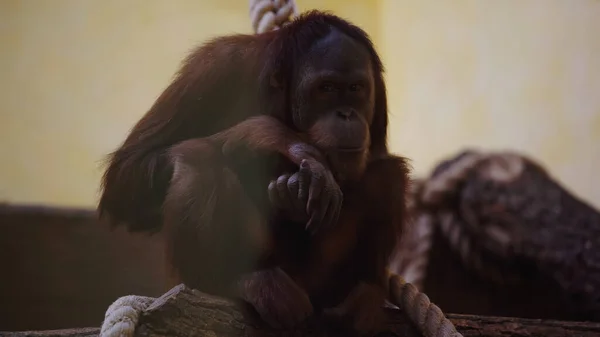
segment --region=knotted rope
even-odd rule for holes
[[[392,302],[405,312],[413,324],[415,324],[421,334],[426,337],[462,337],[463,335],[457,331],[453,323],[447,318],[439,307],[431,302],[427,295],[421,292],[413,285],[407,282],[401,276],[393,274],[390,278],[390,295]]]
[[[292,18],[298,14],[297,8],[294,0],[250,0],[250,16],[254,32],[258,34],[278,29]]]
[[[105,314],[105,318],[102,324],[99,336],[102,337],[126,337],[133,336],[141,313],[153,302],[156,298],[142,296],[130,295],[128,296],[120,297],[115,302],[110,305]]]

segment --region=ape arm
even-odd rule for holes
[[[267,114],[271,113],[271,106],[261,105],[259,92],[265,87],[259,78],[266,40],[255,36],[235,35],[217,38],[204,44],[192,52],[184,61],[172,82],[165,89],[146,113],[135,125],[121,146],[109,156],[107,167],[102,178],[101,194],[98,206],[99,215],[107,220],[113,226],[123,223],[132,231],[159,231],[162,226],[162,207],[173,172],[173,166],[168,152],[169,148],[185,140],[211,136],[242,121],[256,111]],[[275,107],[277,99],[272,96],[268,103]]]
[[[275,152],[282,155],[293,163],[299,166],[303,160],[314,161],[326,165],[325,159],[317,149],[305,141],[302,135],[294,132],[278,120],[269,116],[263,115],[249,118],[230,128],[209,137],[209,141],[216,146],[221,148],[222,154],[226,157],[236,157],[237,152],[241,147],[252,152],[257,151]]]
[[[249,118],[230,128],[209,137],[192,139],[179,143],[170,149],[171,160],[176,164],[190,163],[197,172],[186,173],[193,176],[205,171],[204,165],[214,165],[216,160],[222,166],[236,174],[236,166],[240,166],[240,162],[248,163],[248,153],[256,163],[256,155],[266,155],[279,154],[297,166],[302,174],[298,183],[296,195],[290,197],[298,199],[297,203],[302,206],[310,217],[306,226],[314,232],[322,224],[326,226],[336,221],[341,203],[341,193],[336,181],[328,167],[326,160],[319,150],[305,142],[302,135],[295,132],[273,117],[263,115]],[[267,182],[265,186],[259,185],[258,188],[267,190]],[[248,185],[244,184],[245,188],[247,193]],[[259,177],[252,177],[257,182]],[[229,165],[234,161],[236,165]]]
[[[302,138],[273,117],[257,116],[245,120],[228,129],[209,137],[189,139],[170,148],[169,154],[174,167],[172,177],[163,208],[165,225],[170,239],[168,253],[180,281],[195,287],[226,295],[233,291],[232,286],[239,276],[256,268],[273,249],[268,224],[269,220],[260,210],[249,192],[249,184],[257,185],[267,191],[267,183],[261,184],[261,177],[251,177],[252,181],[246,183],[227,161],[240,158],[240,150],[252,153],[263,152],[267,155],[278,153],[299,166],[305,161],[320,164],[324,159],[317,149],[303,142]],[[202,271],[211,270],[211,277],[203,277]]]

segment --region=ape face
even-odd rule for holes
[[[343,179],[350,179],[359,177],[365,167],[371,136],[369,130],[374,114],[375,90],[374,79],[369,52],[360,44],[337,30],[332,30],[329,35],[315,43],[300,63],[294,75],[291,99],[292,103],[293,121],[297,128],[308,135],[310,141],[323,151],[329,159],[334,170]]]

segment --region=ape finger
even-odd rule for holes
[[[298,197],[302,203],[303,207],[307,207],[308,192],[309,192],[311,177],[309,165],[307,161],[303,160],[301,163],[300,168],[298,174],[298,180],[299,184]]]
[[[332,222],[335,211],[333,203],[333,198],[331,192],[324,190],[321,196],[319,207],[323,213],[323,217],[319,226],[319,228],[329,228],[332,224]]]
[[[323,176],[318,172],[311,172],[311,178],[309,190],[308,194],[307,211],[308,214],[312,214],[314,212],[314,208],[317,207],[318,202],[322,195],[323,185]]]
[[[293,210],[293,205],[290,194],[288,188],[288,181],[290,176],[289,174],[285,174],[280,176],[277,180],[276,184],[276,188],[279,195],[279,201],[282,208],[286,210]]]
[[[326,203],[325,205],[319,202],[315,202],[313,208],[313,212],[308,214],[311,216],[306,225],[306,229],[312,234],[315,234],[323,224],[323,219],[325,218],[325,214],[327,211]]]
[[[306,203],[301,200],[299,196],[300,183],[299,180],[299,173],[295,173],[288,178],[287,186],[291,201],[292,206],[296,211],[304,213],[306,212]]]
[[[341,191],[340,191],[334,195],[334,209],[335,211],[334,216],[332,220],[332,224],[334,225],[338,222],[341,211],[343,204],[343,195]]]
[[[319,227],[319,224],[321,224],[325,213],[322,210],[318,209],[311,215],[309,220],[306,225],[305,229],[311,234],[314,235],[317,231]]]
[[[332,226],[333,218],[335,213],[335,209],[333,207],[333,203],[331,199],[324,207],[325,210],[323,219],[319,228],[322,229],[326,229],[331,227]]]
[[[337,222],[339,215],[339,209],[340,209],[338,205],[335,197],[333,197],[329,202],[327,206],[326,205],[327,209],[326,214],[323,220],[323,227],[330,228],[334,226]]]
[[[278,191],[276,187],[276,182],[277,181],[273,180],[269,183],[268,188],[268,193],[269,199],[272,205],[278,207],[279,207],[279,198]]]

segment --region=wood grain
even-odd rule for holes
[[[235,302],[216,297],[180,285],[175,287],[160,297],[141,315],[139,325],[136,330],[136,337],[167,337],[171,336],[210,337],[220,336],[227,337],[277,337],[300,336],[339,337],[348,335],[315,318],[304,326],[294,331],[275,331],[264,326],[251,311]],[[596,337],[600,336],[600,323],[574,322],[528,319],[449,314],[448,316],[465,337],[561,337],[565,336]],[[387,328],[379,336],[419,337],[415,327],[408,322],[401,310],[388,308]],[[82,337],[97,336],[100,331],[96,328],[87,328],[55,331],[0,332],[0,336],[15,337],[35,336],[44,337],[52,336],[63,337]]]

